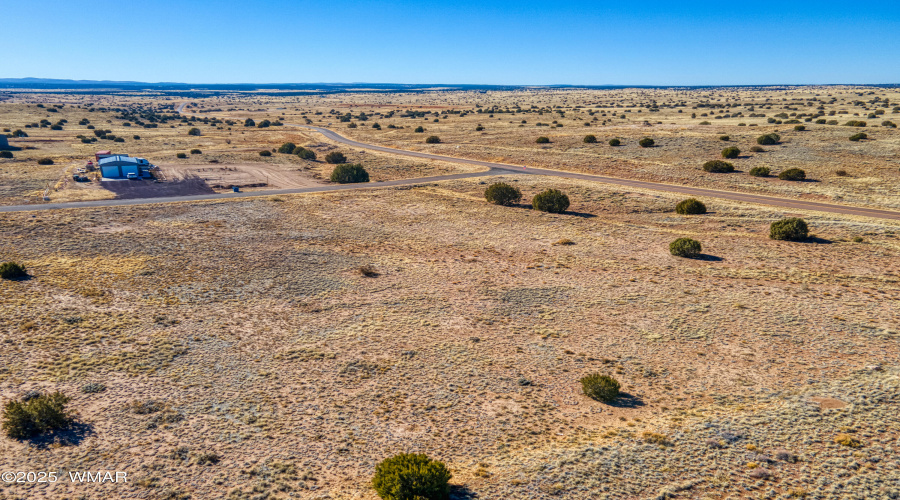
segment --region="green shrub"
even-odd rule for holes
[[[795,125],[794,127],[794,131],[803,131],[807,128],[803,125]]]
[[[475,130],[478,131],[483,131],[484,129],[484,127],[480,124],[476,126]]]
[[[550,143],[550,139],[549,138],[544,136],[541,136],[537,138],[535,142],[539,144],[543,144]]]
[[[335,167],[331,174],[330,181],[343,184],[348,183],[360,183],[369,182],[369,173],[359,164],[350,164],[342,163]]]
[[[849,140],[855,142],[859,141],[863,139],[867,139],[867,134],[865,133],[860,132],[849,137]]]
[[[192,149],[190,152],[190,154],[202,154],[202,151],[199,149]]]
[[[774,145],[779,144],[780,140],[780,136],[774,132],[769,134],[765,134],[757,138],[757,143],[760,145]]]
[[[679,202],[676,206],[676,213],[684,215],[703,214],[707,212],[706,206],[698,200],[693,198],[689,198]]]
[[[595,135],[588,134],[583,139],[584,144],[585,143],[591,144],[597,142],[597,139]]]
[[[449,481],[453,476],[442,462],[430,459],[426,454],[412,454],[402,453],[386,459],[377,464],[372,484],[377,494],[384,500],[448,500],[450,491]]]
[[[606,402],[610,402],[616,399],[619,395],[621,386],[616,379],[608,375],[604,375],[597,373],[592,373],[580,379],[582,385],[583,393],[587,396],[598,401]]]
[[[266,119],[265,119],[257,124],[257,128],[266,128],[271,126],[272,124],[270,120]]]
[[[176,158],[182,159],[187,158],[187,154],[185,153],[176,153]]]
[[[94,382],[83,385],[81,388],[81,392],[87,394],[99,393],[104,391],[108,388],[104,385],[105,384]]]
[[[734,171],[734,166],[730,163],[720,160],[712,160],[705,163],[702,167],[704,171],[714,173],[728,173]]]
[[[882,126],[885,127],[892,128],[896,128],[897,126],[894,122],[887,120],[881,123]]]
[[[285,154],[292,154],[295,152],[296,146],[293,142],[289,142],[282,144],[278,149],[278,153]]]
[[[654,146],[655,142],[652,138],[646,137],[639,140],[639,147],[646,148]]]
[[[23,265],[16,262],[5,262],[0,265],[0,278],[8,280],[20,280],[27,277],[27,270]]]
[[[256,125],[255,121],[250,118],[247,118],[244,123],[244,126],[247,127],[255,127]]]
[[[135,140],[139,140],[142,138],[138,135],[133,135],[133,139]]]
[[[779,173],[778,178],[782,180],[796,181],[800,181],[805,180],[806,176],[805,171],[801,169],[797,168],[793,168],[786,170]]]
[[[818,119],[814,122],[817,124],[826,124],[827,122],[827,120],[825,119]]]
[[[609,140],[609,145],[613,147],[617,147],[621,145],[621,143],[620,139],[616,138],[614,138]]]
[[[418,126],[414,131],[416,133],[424,133],[425,131],[425,130],[422,126]]]
[[[36,161],[40,165],[53,165],[54,163],[53,159],[47,158],[42,158]]]
[[[272,156],[272,155],[271,151],[267,150],[262,150],[264,151],[260,151],[259,154],[262,157],[268,157]]]
[[[0,158],[12,159],[14,156],[12,152],[8,151],[0,151]]]
[[[351,129],[357,128],[358,127],[356,123],[349,123],[347,127]]]
[[[201,132],[199,128],[192,128],[188,130],[188,135],[193,136],[200,136],[201,134]]]
[[[723,149],[721,153],[722,157],[729,159],[733,159],[738,157],[741,152],[739,148],[733,146]]]
[[[337,151],[332,151],[334,152],[328,153],[325,157],[325,161],[330,164],[339,164],[344,163],[348,160],[345,155]]]
[[[759,166],[757,167],[750,168],[749,175],[756,177],[767,177],[770,173],[770,168],[766,167]]]
[[[797,218],[788,218],[773,222],[770,226],[770,238],[775,240],[798,241],[805,240],[808,236],[808,225],[803,219]]]
[[[425,143],[430,144],[434,144],[441,143],[440,137],[436,136],[430,136],[426,138]]]
[[[699,125],[709,125],[712,124],[708,121],[704,121],[706,120],[699,122]]]
[[[702,249],[700,242],[689,238],[678,238],[669,245],[670,253],[674,256],[689,258],[695,257],[699,255]]]
[[[8,437],[15,439],[28,439],[49,431],[68,428],[72,421],[72,417],[65,411],[65,406],[71,399],[58,391],[48,395],[40,394],[20,400],[11,400],[4,405],[2,428]]]
[[[314,151],[306,149],[301,147],[297,147],[294,151],[294,154],[300,158],[306,160],[316,160],[316,155]]]
[[[847,122],[846,121],[845,126],[862,127],[866,127],[867,123],[864,121],[855,120],[851,120]]]
[[[764,152],[767,151],[763,148],[759,146],[752,146],[750,149],[751,152]]]
[[[493,204],[507,206],[520,201],[522,197],[521,191],[517,188],[505,183],[499,182],[491,185],[486,189],[484,194],[487,201]]]
[[[553,189],[547,189],[533,197],[532,204],[533,208],[544,212],[555,213],[562,213],[569,207],[570,203],[568,196],[560,191]]]
[[[730,141],[730,136],[726,135],[721,135],[723,136],[719,136],[719,140],[724,141]]]

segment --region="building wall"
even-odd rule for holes
[[[6,136],[2,134],[0,134],[0,149],[4,149],[9,147],[8,141]]]

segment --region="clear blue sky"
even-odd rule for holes
[[[406,0],[393,1],[307,0],[135,1],[12,0],[0,2],[0,77],[26,77],[215,83],[377,82],[390,83],[714,85],[788,83],[900,83],[900,0],[859,2],[803,1],[575,1],[553,0],[427,2]]]

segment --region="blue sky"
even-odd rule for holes
[[[36,0],[0,2],[0,78],[27,77],[216,83],[381,82],[392,83],[705,85],[801,83],[900,83],[900,2],[760,1],[530,1],[309,1],[109,1]]]

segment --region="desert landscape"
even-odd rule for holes
[[[28,275],[0,281],[0,398],[7,404],[61,391],[72,420],[63,428],[27,438],[0,437],[0,471],[128,471],[128,481],[88,485],[69,481],[0,483],[0,498],[271,499],[282,498],[375,500],[373,477],[381,460],[402,453],[423,453],[447,466],[452,499],[759,499],[900,498],[900,364],[900,130],[900,91],[895,86],[836,86],[463,89],[213,92],[204,97],[126,90],[83,93],[58,89],[0,89],[0,126],[11,148],[0,164],[0,261],[22,264]],[[101,149],[143,158],[159,168],[147,179],[104,180],[98,171],[84,171],[87,181],[72,180]],[[702,195],[703,212],[681,214],[679,186],[770,197],[782,205]],[[591,373],[613,377],[621,387],[609,401],[590,397],[580,380]],[[802,238],[774,239],[771,224],[799,217],[809,226]],[[485,191],[500,182],[522,196],[510,203],[489,203]],[[564,209],[543,211],[535,196],[552,189],[567,196]],[[341,183],[335,172],[350,165],[363,167],[369,183]],[[654,183],[636,187],[567,176],[572,172]],[[669,246],[680,237],[698,241],[703,249],[683,258]],[[444,159],[414,157],[370,146],[438,155]],[[360,146],[339,141],[307,127],[327,129]],[[800,202],[825,203],[836,210],[816,210]]]

